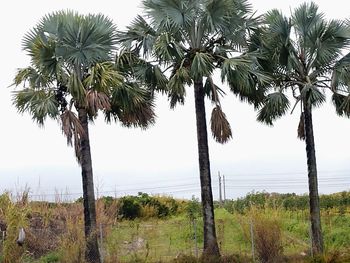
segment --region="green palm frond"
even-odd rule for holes
[[[225,0],[213,0],[211,1],[205,1],[204,4],[203,17],[201,22],[207,27],[208,32],[214,32],[221,29],[221,30],[225,30],[230,23],[229,17],[231,16],[227,15],[231,13],[238,10],[235,10],[236,5],[234,3],[239,1]],[[232,23],[231,26],[232,28]]]
[[[278,9],[273,9],[265,14],[264,18],[268,28],[263,29],[262,34],[262,44],[264,49],[265,55],[271,61],[277,63],[286,68],[291,68],[291,65],[298,66],[298,62],[296,62],[294,57],[295,51],[294,43],[291,39],[291,35],[292,25],[290,19],[286,18]]]
[[[224,82],[225,79],[229,83],[231,91],[239,97],[243,101],[254,104],[255,107],[259,106],[264,98],[265,86],[269,84],[272,80],[269,74],[265,72],[260,70],[260,66],[254,57],[247,54],[242,56],[226,59],[224,62],[221,69],[221,77]]]
[[[343,91],[347,92],[348,91],[348,87],[350,87],[350,53],[348,53],[338,61],[337,62],[334,67],[332,74],[331,88],[333,92],[339,91]]]
[[[165,92],[168,81],[167,77],[163,73],[158,65],[154,65],[151,63],[145,61],[141,61],[141,62],[135,65],[134,68],[134,74],[137,79],[142,83],[146,85],[150,90],[154,91],[154,90],[158,91]]]
[[[176,103],[184,104],[186,92],[185,86],[188,85],[188,86],[192,84],[192,79],[190,73],[190,72],[187,68],[182,65],[172,74],[172,75],[169,80],[167,87],[168,95],[170,102],[170,107],[173,108],[178,104]]]
[[[54,59],[58,60],[63,60],[74,65],[85,65],[85,67],[97,62],[110,59],[112,54],[110,53],[115,49],[116,39],[116,28],[110,19],[101,14],[83,16],[71,11],[59,11],[45,16],[34,29],[29,32],[24,39],[23,46],[36,61],[38,61],[38,55],[42,55],[46,52],[48,58],[53,58],[48,62],[53,63]],[[39,53],[35,52],[37,48],[41,51]]]
[[[306,103],[315,107],[321,106],[325,101],[326,100],[325,95],[325,94],[321,92],[318,88],[311,84],[305,84],[301,91],[301,97],[304,103]]]
[[[181,28],[185,28],[192,24],[193,21],[197,14],[194,12],[198,9],[199,1],[183,0],[166,0],[158,1],[148,0],[144,0],[143,3],[144,8],[148,16],[152,18],[152,23],[157,27],[161,27],[174,30]]]
[[[86,93],[87,92],[81,80],[78,75],[74,72],[70,75],[68,82],[68,86],[67,84],[68,91],[74,99],[82,105],[85,105]]]
[[[163,63],[167,64],[167,62],[174,60],[178,60],[182,58],[183,56],[183,50],[181,46],[175,40],[172,36],[172,35],[167,32],[163,32],[165,33],[160,34],[155,41],[154,46],[154,53],[161,63]]]
[[[209,54],[200,52],[196,52],[193,59],[191,67],[191,75],[194,80],[199,79],[203,77],[210,76],[212,73],[215,67],[213,63],[214,62],[213,57]]]
[[[110,53],[115,49],[116,39],[116,29],[111,20],[100,14],[101,15],[91,15],[84,17],[77,17],[75,21],[71,24],[67,24],[63,29],[63,33],[64,37],[60,38],[61,45],[57,47],[56,52],[58,57],[62,56],[65,59],[70,63],[74,65],[83,65],[88,66],[94,63],[110,59],[112,54]]]
[[[138,54],[133,51],[131,51],[127,49],[123,49],[116,55],[115,62],[115,66],[117,70],[124,74],[128,75],[133,74],[133,67],[138,64],[143,62],[141,60],[138,56]]]
[[[345,116],[349,118],[350,118],[350,95],[348,95],[346,96],[338,93],[334,93],[332,96],[332,101],[335,107],[336,111],[336,113],[340,116]]]
[[[308,67],[313,67],[317,69],[322,67],[325,65],[330,65],[334,63],[341,55],[343,49],[349,45],[350,29],[345,22],[337,20],[332,20],[327,23],[322,21],[316,26],[313,29],[308,36],[310,43],[310,53],[312,57],[309,62],[310,66]]]
[[[28,112],[32,117],[32,119],[42,126],[44,122],[47,117],[55,119],[59,116],[58,104],[56,100],[55,95],[53,92],[42,89],[25,88],[25,89],[18,91],[13,92],[13,103],[20,113]]]
[[[138,15],[133,21],[130,26],[128,26],[126,31],[119,31],[117,37],[118,35],[118,43],[123,44],[121,45],[128,49],[134,51],[139,54],[142,50],[144,57],[150,54],[157,36],[157,33],[152,27],[142,16]]]
[[[318,6],[313,2],[308,2],[310,3],[304,3],[295,9],[292,15],[292,19],[293,25],[296,30],[298,35],[300,36],[299,41],[300,39],[300,45],[304,48],[307,44],[307,36],[312,29],[315,27],[324,19],[324,14],[319,12],[318,10]]]
[[[104,61],[106,62],[97,63],[90,67],[87,77],[83,81],[83,86],[87,89],[92,89],[99,92],[102,92],[108,95],[110,92],[110,88],[117,86],[122,85],[123,81],[123,77],[112,62],[108,61]]]
[[[130,126],[145,128],[154,123],[155,119],[153,97],[149,90],[145,89],[141,87],[135,83],[124,83],[124,85],[112,89],[111,106],[111,110],[106,112],[106,121],[119,120],[125,127],[132,127]]]
[[[213,110],[211,116],[211,121],[210,119],[211,125],[211,129],[214,139],[218,142],[223,144],[224,143],[228,142],[232,137],[232,133],[230,125],[226,117],[225,113],[224,113],[219,105],[217,105]]]
[[[288,110],[290,106],[290,103],[288,99],[283,93],[279,92],[275,92],[268,95],[267,96],[265,100],[261,109],[259,110],[257,118],[258,121],[263,122],[269,125],[273,125],[273,121],[278,118],[284,115]]]
[[[49,86],[51,83],[51,81],[47,75],[41,74],[34,68],[32,67],[28,67],[26,68],[18,69],[14,79],[14,86],[19,86],[22,82],[25,85],[27,81],[29,87],[33,89],[39,88],[43,88]]]

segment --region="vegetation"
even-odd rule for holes
[[[257,192],[250,192],[245,197],[234,200],[226,200],[224,206],[225,209],[231,213],[239,213],[243,214],[247,211],[253,206],[262,209],[269,207],[278,208],[282,208],[285,210],[294,211],[307,210],[309,205],[308,201],[308,195],[296,195],[295,193],[281,194],[277,193]],[[345,191],[342,192],[326,195],[320,195],[320,205],[321,209],[328,210],[334,209],[339,211],[339,215],[345,212],[346,208],[350,206],[350,193]]]
[[[309,195],[311,227],[313,236],[313,249],[315,254],[323,252],[323,246],[318,189],[317,168],[313,127],[312,112],[313,108],[321,106],[326,101],[324,89],[339,90],[338,86],[344,87],[349,83],[338,81],[337,74],[332,74],[336,69],[345,51],[350,47],[350,26],[348,21],[334,20],[326,20],[323,13],[319,12],[316,3],[304,3],[293,10],[290,18],[286,17],[278,10],[271,10],[265,14],[263,24],[252,39],[251,48],[261,54],[259,61],[265,70],[265,74],[269,74],[272,80],[269,84],[264,86],[267,94],[258,114],[258,120],[272,126],[274,120],[286,114],[290,107],[290,97],[294,98],[295,102],[292,113],[299,102],[301,112],[298,133],[300,139],[305,140],[308,172]],[[341,112],[348,110],[348,107],[343,107]],[[344,95],[341,100],[346,100]],[[338,97],[334,94],[333,98]]]
[[[256,19],[251,6],[246,0],[143,0],[144,16],[138,16],[125,31],[118,31],[110,19],[102,15],[81,15],[72,11],[61,11],[46,15],[23,38],[23,48],[30,57],[30,66],[17,71],[14,81],[13,103],[20,113],[28,112],[34,121],[43,126],[47,118],[58,120],[69,145],[74,146],[75,154],[82,171],[83,197],[73,203],[29,202],[27,191],[17,198],[6,192],[0,196],[0,228],[6,234],[1,241],[0,262],[101,262],[101,256],[104,262],[245,262],[258,260],[265,263],[284,262],[349,262],[350,192],[319,196],[318,192],[317,169],[312,114],[314,108],[322,105],[326,100],[325,89],[329,89],[338,115],[350,117],[350,52],[344,56],[350,46],[350,24],[348,20],[326,20],[314,2],[304,3],[293,11],[289,19],[276,9]],[[102,112],[107,122],[118,121],[124,126],[145,128],[154,123],[154,93],[159,91],[167,94],[172,108],[185,102],[186,90],[193,86],[194,93],[201,192],[201,202],[194,198],[190,201],[140,193],[136,196],[125,196],[119,199],[105,197],[95,200],[89,133],[89,124]],[[221,144],[231,140],[232,130],[219,101],[226,94],[213,79],[216,72],[221,73],[221,82],[226,82],[233,93],[259,110],[257,120],[270,125],[290,109],[290,99],[294,99],[293,111],[300,105],[300,122],[298,128],[298,138],[305,140],[310,194],[305,195],[266,193],[250,193],[244,198],[226,201],[215,208],[212,194],[205,98],[209,97],[213,106],[210,123],[213,138]],[[23,227],[27,231],[24,247],[16,238]],[[199,252],[198,245],[204,247]]]
[[[254,243],[255,259],[264,262],[311,262],[307,198],[291,194],[250,193],[244,198],[229,201],[224,205],[228,208],[215,208],[218,242],[222,257],[196,256],[198,248],[203,244],[203,222],[199,214],[200,203],[196,200],[179,200],[164,196],[151,196],[142,192],[136,196],[129,196],[117,199],[110,197],[103,197],[96,202],[97,213],[98,237],[104,262],[243,262],[252,262],[252,239]],[[0,246],[1,262],[26,262],[31,263],[54,262],[84,262],[83,206],[81,201],[70,203],[31,202],[25,197],[20,199],[5,192],[0,198],[0,221],[6,226],[8,235]],[[348,230],[350,226],[350,192],[343,192],[331,195],[321,195],[321,213],[325,246],[325,252],[318,262],[347,262],[350,258],[350,234]],[[148,203],[141,207],[142,212],[133,219],[127,219],[121,212],[126,200],[134,200],[137,208],[142,201]],[[17,231],[19,226],[24,226],[27,236],[23,248],[16,246]],[[166,206],[171,213],[160,217],[156,207]],[[292,203],[296,200],[307,200],[303,208],[298,207],[299,202],[295,202],[295,206],[284,207],[284,203]],[[245,201],[248,205],[242,210],[232,209],[234,203]],[[11,219],[13,214],[22,215],[22,221],[15,225],[11,222],[19,222]],[[332,206],[323,205],[323,200],[331,200]],[[150,203],[155,204],[154,210],[148,207]],[[4,213],[10,206],[12,213]]]

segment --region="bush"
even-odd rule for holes
[[[119,211],[119,215],[123,218],[130,219],[134,219],[141,216],[141,206],[138,201],[137,198],[138,197],[131,196],[127,196],[122,198],[121,197],[121,202]]]
[[[283,251],[282,240],[282,234],[280,222],[275,218],[270,218],[263,216],[259,215],[254,215],[253,220],[253,224],[254,242],[256,251],[259,258],[262,263],[274,263],[281,262],[282,255]]]
[[[140,192],[137,196],[125,196],[120,199],[119,216],[123,218],[130,219],[141,218],[139,217],[148,218],[154,217],[158,218],[162,218],[166,217],[170,215],[174,215],[177,213],[179,206],[178,201],[170,197],[157,197],[151,196],[145,193]]]

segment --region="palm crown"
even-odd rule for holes
[[[256,28],[258,20],[252,18],[252,9],[246,0],[203,0],[199,1],[183,0],[145,0],[143,3],[146,15],[137,17],[125,32],[120,32],[119,36],[121,44],[130,52],[150,59],[154,58],[157,62],[157,66],[171,70],[166,88],[172,109],[178,103],[184,103],[186,92],[185,86],[189,86],[195,82],[206,78],[204,86],[205,93],[212,101],[214,105],[211,121],[211,126],[214,137],[218,142],[225,143],[231,136],[230,126],[221,108],[220,97],[226,93],[214,83],[212,76],[215,69],[221,69],[221,75],[222,81],[227,80],[233,92],[237,94],[243,99],[258,104],[258,100],[262,98],[263,93],[256,90],[254,84],[256,80],[264,83],[267,79],[257,71],[257,64],[254,64],[255,58],[252,54],[246,52],[247,32]]]
[[[331,76],[343,55],[343,53],[349,46],[350,29],[349,24],[345,21],[333,20],[327,21],[322,13],[319,12],[317,6],[312,2],[303,4],[295,9],[290,18],[285,17],[279,10],[272,10],[265,15],[265,25],[255,36],[251,46],[252,50],[258,50],[267,58],[260,61],[264,68],[268,72],[273,76],[273,80],[268,87],[268,94],[258,115],[258,120],[271,125],[276,118],[280,117],[286,113],[290,107],[290,102],[287,96],[288,91],[296,100],[294,108],[298,102],[305,103],[311,107],[320,106],[325,100],[325,89],[329,89],[333,86],[334,91],[343,83],[334,77],[332,82]],[[303,130],[299,128],[299,137],[304,138]]]
[[[34,120],[43,125],[46,118],[59,119],[62,125],[62,130],[67,137],[67,141],[70,145],[74,141],[76,153],[79,161],[79,142],[84,133],[76,114],[73,109],[83,108],[87,110],[88,115],[91,120],[96,117],[99,110],[104,112],[108,121],[113,120],[119,120],[126,126],[134,125],[144,127],[154,121],[153,103],[150,92],[133,81],[128,71],[122,72],[115,62],[116,39],[116,29],[111,20],[102,15],[79,15],[71,11],[59,11],[46,16],[24,38],[23,47],[28,53],[31,59],[31,66],[18,70],[14,83],[17,86],[23,83],[25,88],[14,92],[14,103],[20,112],[29,112]]]

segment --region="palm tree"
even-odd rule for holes
[[[323,253],[323,242],[320,215],[320,209],[318,192],[317,169],[313,128],[312,109],[321,106],[325,101],[325,90],[331,88],[331,75],[344,50],[349,47],[350,28],[345,21],[335,20],[326,21],[324,14],[319,12],[316,4],[311,2],[302,4],[292,12],[291,18],[287,18],[279,10],[270,10],[265,16],[265,26],[260,29],[253,38],[251,49],[261,52],[265,59],[260,59],[260,64],[264,66],[266,72],[270,73],[273,80],[266,88],[268,93],[258,113],[258,120],[272,126],[274,120],[286,114],[291,105],[290,98],[294,98],[295,102],[292,111],[300,103],[301,114],[298,129],[298,138],[305,140],[306,148],[308,175],[310,215],[312,234],[312,245],[314,254]]]
[[[102,15],[82,15],[69,11],[60,11],[44,16],[34,28],[27,33],[23,40],[23,48],[30,56],[31,62],[29,67],[18,70],[13,84],[17,86],[23,83],[23,88],[14,91],[13,101],[20,113],[28,112],[39,125],[43,125],[46,119],[50,118],[58,120],[69,145],[74,145],[77,160],[82,170],[83,198],[86,247],[84,256],[88,262],[100,262],[100,255],[97,240],[95,202],[92,164],[89,137],[89,121],[93,121],[97,116],[98,112],[102,111],[106,116],[107,121],[118,120],[125,126],[137,126],[146,127],[154,121],[152,94],[146,89],[138,85],[130,75],[130,71],[120,72],[119,67],[114,60],[116,45],[116,29],[111,20]]]
[[[257,92],[253,84],[257,81],[267,81],[257,71],[252,54],[244,53],[247,42],[247,32],[255,27],[258,21],[251,16],[252,12],[251,6],[244,0],[143,0],[143,7],[146,15],[137,17],[127,29],[119,34],[119,41],[127,52],[146,60],[152,65],[157,66],[158,71],[153,71],[153,78],[156,83],[160,73],[166,73],[170,70],[168,83],[166,89],[170,103],[170,107],[174,108],[178,103],[183,104],[185,100],[186,86],[193,86],[194,92],[198,147],[201,194],[204,228],[204,255],[219,255],[215,227],[207,130],[205,102],[205,96],[209,97],[214,105],[211,115],[211,128],[214,139],[220,143],[226,143],[232,136],[230,125],[222,109],[219,98],[225,94],[214,82],[213,76],[215,68],[221,70],[222,81],[227,81],[230,85],[231,90],[243,100],[253,103],[258,104],[258,99],[263,96],[263,92]],[[139,66],[136,71],[146,72],[146,68],[142,71]]]

